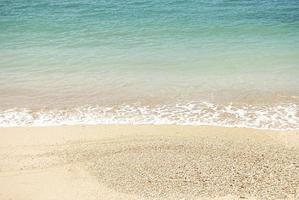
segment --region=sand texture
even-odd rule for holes
[[[113,199],[299,199],[299,132],[283,132],[235,128],[176,126],[158,126],[142,125],[138,126],[122,125],[97,126],[34,127],[28,128],[0,128],[0,200],[68,199],[72,200]]]

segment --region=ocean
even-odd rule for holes
[[[87,124],[162,124],[207,125],[284,130],[299,130],[299,0],[293,0],[157,0],[17,0],[0,0],[0,127]]]

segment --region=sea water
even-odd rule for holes
[[[0,0],[0,126],[32,126],[74,124],[173,124],[212,125],[274,129],[299,129],[299,0],[238,0],[97,0]]]

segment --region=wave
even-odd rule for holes
[[[133,104],[129,105],[105,106],[92,106],[88,105],[69,109],[43,109],[36,111],[24,108],[17,108],[0,111],[0,127],[46,126],[69,125],[114,124],[162,124],[193,125],[207,125],[231,127],[240,127],[279,130],[299,130],[299,126],[298,105],[289,103],[285,104],[269,105],[236,105],[230,104],[226,105],[222,105],[206,102],[190,102],[188,103],[181,103],[165,105],[153,105],[155,106]]]

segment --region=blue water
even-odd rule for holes
[[[61,122],[58,117],[54,124],[73,123],[100,123],[104,122],[141,123],[218,124],[222,125],[281,128],[299,128],[297,109],[299,102],[299,0],[254,0],[250,1],[204,0],[166,0],[162,1],[130,0],[89,1],[77,0],[64,1],[60,0],[20,0],[8,1],[0,0],[0,124],[13,125],[43,124],[45,118],[36,119],[36,112],[42,116],[52,113],[61,117],[61,112],[68,113]],[[144,113],[134,114],[134,120],[124,117],[118,120],[113,120],[121,107],[127,105],[134,110],[147,110],[151,119],[146,118]],[[179,121],[168,117],[179,111],[177,104],[189,106],[195,102],[197,113],[193,116],[180,117]],[[233,111],[240,109],[246,113],[255,113],[254,117],[248,118],[235,113],[233,118],[215,116],[233,105]],[[266,112],[265,116],[277,114],[278,118],[271,118],[262,125],[258,121],[262,117],[256,113],[262,110]],[[210,114],[211,121],[203,121],[200,109],[211,109],[207,105],[213,105]],[[151,111],[163,107],[167,107],[166,118],[159,118]],[[114,107],[115,115],[99,115],[107,107]],[[86,105],[98,111],[87,117],[82,114],[87,112]],[[81,114],[72,115],[75,109],[82,110]],[[283,106],[284,112],[277,111],[279,106]],[[189,108],[181,113],[190,113]],[[236,122],[235,117],[243,120]],[[249,120],[255,120],[251,125]]]

